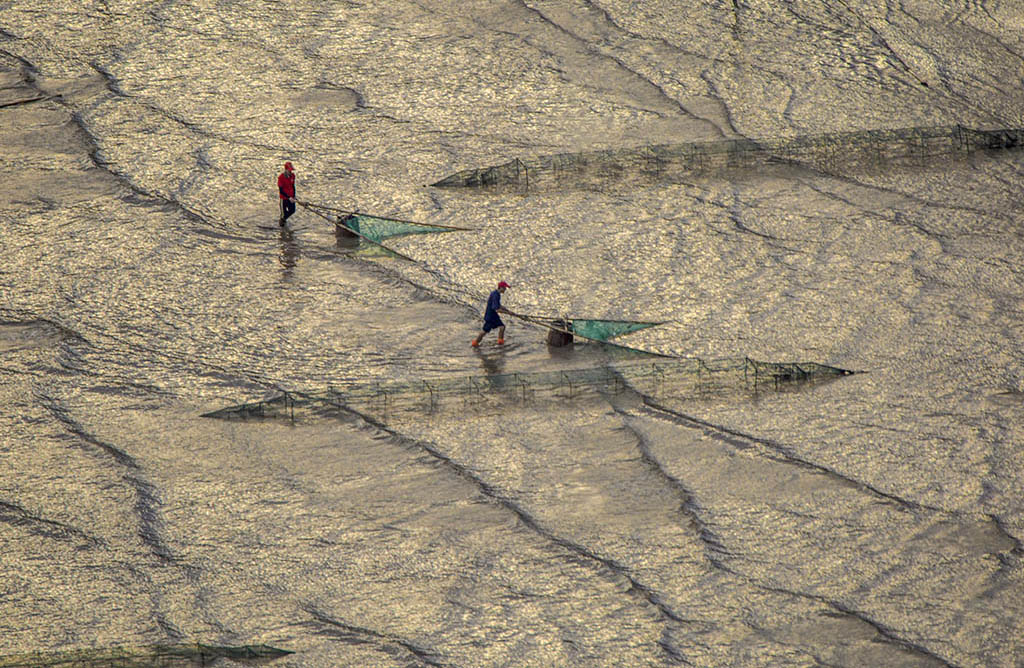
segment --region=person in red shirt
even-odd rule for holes
[[[279,175],[278,180],[279,193],[281,208],[281,213],[279,225],[283,227],[286,223],[287,219],[296,211],[296,205],[295,176],[291,162],[284,163],[284,172]]]

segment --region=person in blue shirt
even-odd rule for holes
[[[504,336],[505,324],[501,319],[499,313],[514,315],[514,314],[501,306],[501,296],[510,285],[504,281],[498,283],[497,289],[491,292],[486,305],[482,330],[471,343],[474,348],[479,346],[482,340],[487,333],[493,329],[498,328],[498,335],[497,343],[500,345],[505,343]]]

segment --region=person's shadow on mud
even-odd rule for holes
[[[300,253],[299,248],[294,239],[294,233],[286,227],[282,227],[280,231],[280,247],[278,259],[283,269],[283,277],[287,279],[291,278]]]
[[[473,349],[479,359],[480,359],[482,368],[487,375],[495,375],[503,373],[505,364],[505,356],[501,349],[492,352],[489,350],[485,351],[478,347]]]

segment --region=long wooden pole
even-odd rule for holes
[[[365,215],[376,218],[414,225],[428,227],[435,227],[447,229],[466,231],[475,231],[475,229],[471,228],[420,222],[401,219],[397,218],[381,216],[353,211],[307,202],[298,201],[298,203],[310,209],[316,209],[351,215]]]

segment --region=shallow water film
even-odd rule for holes
[[[123,665],[128,659],[200,665],[209,646],[224,666],[256,647],[273,666],[1020,666],[1024,652],[1024,150],[1024,6],[1001,0],[701,0],[392,0],[387,2],[288,0],[0,0],[0,665]],[[554,318],[660,323],[616,338],[616,348],[583,339],[552,347],[545,321]],[[367,240],[336,226],[351,211],[445,229]],[[488,296],[502,280],[507,310],[504,345],[493,330],[473,349]],[[297,174],[298,211],[280,227],[277,177],[288,160]],[[695,372],[672,383],[661,372],[574,381],[683,357]],[[748,371],[793,363],[854,372],[815,381],[777,372],[752,380]],[[453,174],[481,174],[493,165],[516,177],[432,187]],[[956,143],[974,131],[996,132],[1000,141]],[[401,405],[379,388],[419,388]],[[338,390],[377,387],[359,404]],[[272,407],[216,417],[238,405]]]

